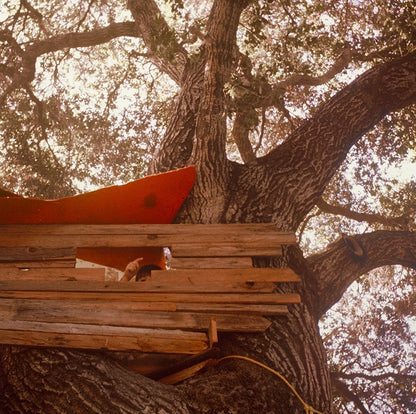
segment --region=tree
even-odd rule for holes
[[[61,195],[50,184],[56,180],[67,194],[76,191],[76,180],[85,180],[91,167],[105,174],[103,181],[136,176],[155,149],[149,171],[160,172],[192,164],[197,167],[198,179],[176,221],[197,223],[272,222],[282,232],[306,228],[317,207],[330,211],[329,199],[341,204],[336,212],[351,216],[358,202],[345,180],[346,159],[354,150],[362,158],[356,179],[370,187],[375,170],[382,168],[372,158],[377,147],[383,160],[395,161],[393,148],[402,160],[414,143],[409,137],[414,126],[416,91],[415,13],[410,2],[381,0],[374,4],[320,1],[275,2],[239,0],[217,0],[207,3],[181,1],[129,0],[126,5],[111,1],[31,2],[21,0],[18,5],[8,1],[0,35],[2,60],[0,70],[3,150],[2,180],[17,192],[30,185],[40,196]],[[74,351],[1,347],[1,403],[4,412],[247,412],[302,413],[304,408],[282,381],[256,365],[237,360],[228,360],[175,387],[162,385],[122,368],[110,356]],[[324,250],[305,256],[299,247],[287,248],[281,258],[256,261],[256,266],[290,266],[300,275],[302,304],[291,307],[288,317],[273,318],[273,324],[264,334],[248,335],[221,335],[221,353],[248,356],[282,373],[310,406],[326,414],[333,410],[332,387],[364,412],[369,409],[343,381],[342,372],[330,374],[318,323],[354,281],[373,269],[390,264],[416,268],[416,239],[411,218],[414,212],[407,202],[398,216],[389,200],[374,197],[382,190],[368,194],[367,207],[377,206],[379,213],[360,216],[364,220],[375,219],[366,231],[334,239]],[[133,98],[129,87],[148,90],[150,106],[130,108]],[[97,72],[101,87],[85,82],[86,96],[69,85]],[[165,81],[175,86],[175,94],[154,94]],[[150,76],[144,76],[138,67],[145,62],[152,64]],[[161,140],[146,135],[166,127]],[[238,148],[242,161],[232,160],[234,147]],[[26,174],[10,175],[16,167]],[[405,379],[415,380],[414,370]],[[399,218],[386,220],[383,213]],[[105,62],[106,72],[98,63]]]

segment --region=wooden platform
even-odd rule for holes
[[[270,325],[267,315],[285,315],[288,311],[287,305],[301,302],[297,293],[275,294],[276,283],[299,282],[298,276],[289,269],[252,268],[252,257],[281,255],[282,245],[296,243],[293,233],[280,233],[270,224],[197,225],[148,225],[0,225],[0,343],[26,345],[174,354],[197,354],[210,349],[217,340],[217,332],[262,332]],[[105,268],[74,268],[77,248],[114,247],[169,247],[172,255],[170,270],[152,271],[150,280],[143,282],[117,282],[105,280]]]

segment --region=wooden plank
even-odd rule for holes
[[[151,272],[151,280],[160,282],[169,280],[175,283],[187,283],[196,284],[209,282],[211,283],[234,282],[246,282],[250,281],[255,282],[301,282],[299,277],[291,268],[259,268],[241,269],[194,269],[156,270]]]
[[[209,243],[215,243],[221,240],[222,242],[231,244],[236,243],[250,247],[278,247],[283,244],[280,239],[273,234],[257,235],[255,238],[250,235],[239,234],[223,236],[219,234],[198,234],[196,229],[195,233],[185,234],[160,235],[144,234],[113,234],[91,235],[87,234],[73,235],[56,235],[30,234],[26,235],[18,233],[9,235],[0,234],[0,246],[7,247],[25,247],[27,246],[43,248],[52,248],[56,247],[63,248],[70,246],[75,246],[80,248],[109,247],[163,247],[167,246],[198,243],[202,242]],[[287,236],[287,244],[294,244],[288,242],[293,239]]]
[[[170,329],[162,329],[140,328],[120,326],[99,325],[89,324],[59,323],[54,323],[25,321],[17,320],[13,321],[9,320],[0,320],[0,330],[4,329],[9,330],[24,330],[42,332],[66,333],[68,332],[83,335],[90,335],[123,336],[131,336],[136,338],[150,336],[157,338],[176,339],[179,333],[184,340],[203,340],[208,337],[205,333]]]
[[[199,332],[191,332],[176,330],[130,328],[106,326],[83,325],[16,321],[0,321],[0,343],[35,346],[58,347],[90,349],[102,349],[122,351],[158,352],[176,354],[193,354],[205,351],[208,347],[208,341],[207,334]]]
[[[194,284],[187,281],[180,281],[176,282],[175,280],[165,281],[155,281],[149,280],[145,282],[141,282],[139,287],[131,290],[153,293],[162,292],[183,293],[181,292],[198,293],[228,293],[248,293],[252,292],[263,293],[270,293],[274,291],[276,287],[273,282],[254,282],[236,281],[212,282],[206,280],[200,283]]]
[[[120,301],[98,300],[59,300],[47,299],[43,300],[31,299],[24,299],[24,302],[32,307],[41,307],[45,305],[45,301],[52,307],[64,306],[68,309],[83,309],[87,311],[90,309],[99,309],[137,311],[166,311],[173,312],[178,311],[196,313],[226,314],[257,315],[280,315],[287,314],[288,310],[286,305],[245,304],[225,303],[221,304],[213,303],[178,303],[178,304],[167,302]],[[15,306],[19,304],[19,300],[11,299],[0,299],[0,306],[2,304],[11,307]]]
[[[33,247],[0,247],[0,261],[6,262],[19,261],[41,261],[55,259],[68,259],[75,258],[76,254],[76,248],[74,247],[53,248]]]
[[[277,232],[275,226],[268,224],[253,224],[249,225],[241,224],[204,225],[182,224],[147,225],[132,225],[0,225],[0,246],[11,247],[27,246],[40,247],[65,247],[69,246],[86,247],[113,247],[168,246],[175,244],[191,244],[203,241],[215,243],[220,240],[225,243],[230,242],[248,243],[253,246],[261,245],[274,247],[284,244],[292,244],[296,242],[295,234],[287,232]]]
[[[182,257],[217,257],[232,256],[236,257],[247,256],[258,256],[262,257],[271,256],[279,256],[283,253],[281,247],[260,246],[258,247],[240,244],[236,245],[232,245],[223,243],[211,244],[199,243],[197,244],[172,245],[171,252],[172,256],[177,258]]]
[[[210,320],[208,331],[209,344],[210,348],[212,348],[214,344],[218,343],[217,321],[217,318],[215,317],[211,317]]]
[[[209,314],[177,312],[146,312],[100,308],[95,309],[82,307],[82,303],[78,308],[67,307],[64,301],[57,305],[52,305],[46,300],[34,304],[24,300],[4,300],[0,301],[0,320],[6,320],[61,323],[70,322],[76,324],[83,324],[117,326],[150,328],[196,330],[207,331],[213,317]],[[223,314],[216,315],[218,331],[231,332],[262,332],[270,326],[270,321],[260,316]]]
[[[7,268],[29,269],[33,269],[38,268],[38,269],[53,268],[74,268],[76,264],[76,258],[72,258],[67,260],[56,260],[42,261],[32,261],[10,262],[0,262],[0,269]]]
[[[0,232],[11,234],[30,234],[71,235],[85,234],[92,235],[112,234],[149,235],[162,235],[191,234],[195,232],[199,234],[212,234],[216,235],[220,233],[233,234],[250,234],[269,233],[276,234],[282,238],[282,243],[291,243],[285,239],[290,238],[294,243],[293,236],[293,232],[279,232],[273,224],[267,223],[232,223],[228,224],[31,224],[0,225]]]
[[[61,280],[64,281],[105,281],[105,268],[51,268],[35,269],[31,268],[24,270],[16,268],[0,268],[0,281],[24,281],[34,280],[53,281]]]
[[[177,384],[183,381],[196,375],[206,367],[214,364],[215,360],[213,359],[208,359],[198,363],[173,374],[167,376],[160,379],[159,381],[165,384],[172,385]]]
[[[117,336],[110,337],[103,335],[84,335],[68,333],[39,332],[27,331],[5,330],[0,330],[0,343],[4,344],[49,347],[108,350],[113,351],[142,352],[154,352],[172,354],[197,354],[208,349],[208,345],[206,341],[184,341],[179,334],[176,339],[156,338],[148,337],[140,338]]]
[[[37,291],[98,292],[109,293],[111,292],[128,293],[202,293],[207,292],[232,293],[263,292],[261,293],[273,292],[275,285],[271,282],[227,282],[214,284],[209,282],[196,285],[185,283],[186,284],[167,282],[169,283],[152,282],[152,281],[132,283],[105,281],[72,281],[36,280],[0,280],[0,291],[5,291],[9,290],[14,291]]]
[[[218,347],[214,347],[196,355],[192,355],[188,356],[184,355],[180,356],[176,355],[178,362],[171,364],[166,364],[164,368],[160,369],[156,372],[154,372],[148,376],[152,379],[157,381],[169,375],[173,374],[205,360],[211,358],[220,358],[220,351]],[[126,354],[121,353],[117,354],[122,356]],[[141,355],[150,355],[148,354],[138,354]],[[171,357],[175,357],[174,353]],[[165,357],[168,354],[164,354]]]
[[[251,315],[261,315],[265,316],[270,315],[284,315],[288,314],[288,309],[286,305],[250,304],[221,303],[223,304],[213,303],[202,304],[198,303],[178,303],[176,306],[177,311],[206,313],[215,314],[228,314]]]
[[[32,308],[42,308],[46,305],[52,307],[64,307],[67,309],[82,309],[86,311],[103,309],[113,311],[156,311],[175,312],[177,309],[175,303],[165,302],[123,301],[118,301],[104,300],[102,296],[101,299],[87,300],[78,299],[70,300],[38,299],[8,299],[0,298],[0,308],[4,310],[17,308],[23,304]]]
[[[73,292],[69,291],[65,292],[59,291],[8,291],[0,290],[0,297],[5,298],[37,299],[72,300],[82,300],[133,301],[154,302],[187,303],[208,303],[267,304],[283,304],[300,303],[300,296],[296,294],[260,293],[206,293],[202,294],[198,293],[153,293],[95,292]]]
[[[232,257],[210,258],[177,258],[173,257],[171,260],[171,267],[175,269],[198,269],[217,268],[221,269],[232,268],[252,268],[252,261],[251,257]]]

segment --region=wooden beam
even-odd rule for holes
[[[214,344],[218,343],[217,323],[217,318],[215,317],[210,317],[210,321],[208,329],[208,333],[209,343],[210,348],[212,348]],[[267,327],[271,325],[269,323],[269,325]]]
[[[174,385],[179,383],[198,374],[200,371],[214,363],[215,359],[208,359],[203,361],[175,373],[169,375],[160,379],[159,382],[170,385]]]

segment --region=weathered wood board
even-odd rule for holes
[[[177,329],[206,331],[210,323],[211,315],[206,313],[151,311],[142,311],[122,309],[115,309],[110,306],[92,307],[84,307],[81,301],[76,308],[73,302],[69,304],[65,301],[53,302],[46,300],[0,299],[0,321],[10,320],[17,321],[50,322],[58,322],[63,323],[69,321],[74,324],[106,325],[131,327]],[[270,326],[270,321],[260,316],[216,313],[217,327],[219,331],[236,332],[262,332]]]
[[[148,353],[191,354],[205,352],[218,341],[217,332],[262,332],[272,324],[265,316],[289,314],[288,306],[301,302],[298,293],[276,293],[276,283],[298,283],[301,279],[290,269],[262,269],[253,267],[253,257],[276,256],[282,254],[282,245],[296,243],[294,233],[277,232],[272,224],[192,225],[151,224],[107,225],[52,224],[48,225],[0,225],[0,343],[144,352]],[[132,248],[160,248],[169,247],[172,255],[170,270],[152,270],[150,280],[134,283],[105,281],[105,269],[79,269],[67,267],[74,264],[76,248]]]
[[[51,347],[64,347],[88,349],[100,349],[124,351],[157,352],[167,353],[194,354],[202,352],[209,348],[209,340],[206,333],[198,332],[192,332],[177,330],[119,327],[99,325],[90,325],[63,323],[52,323],[6,320],[0,320],[0,343],[8,344]]]

